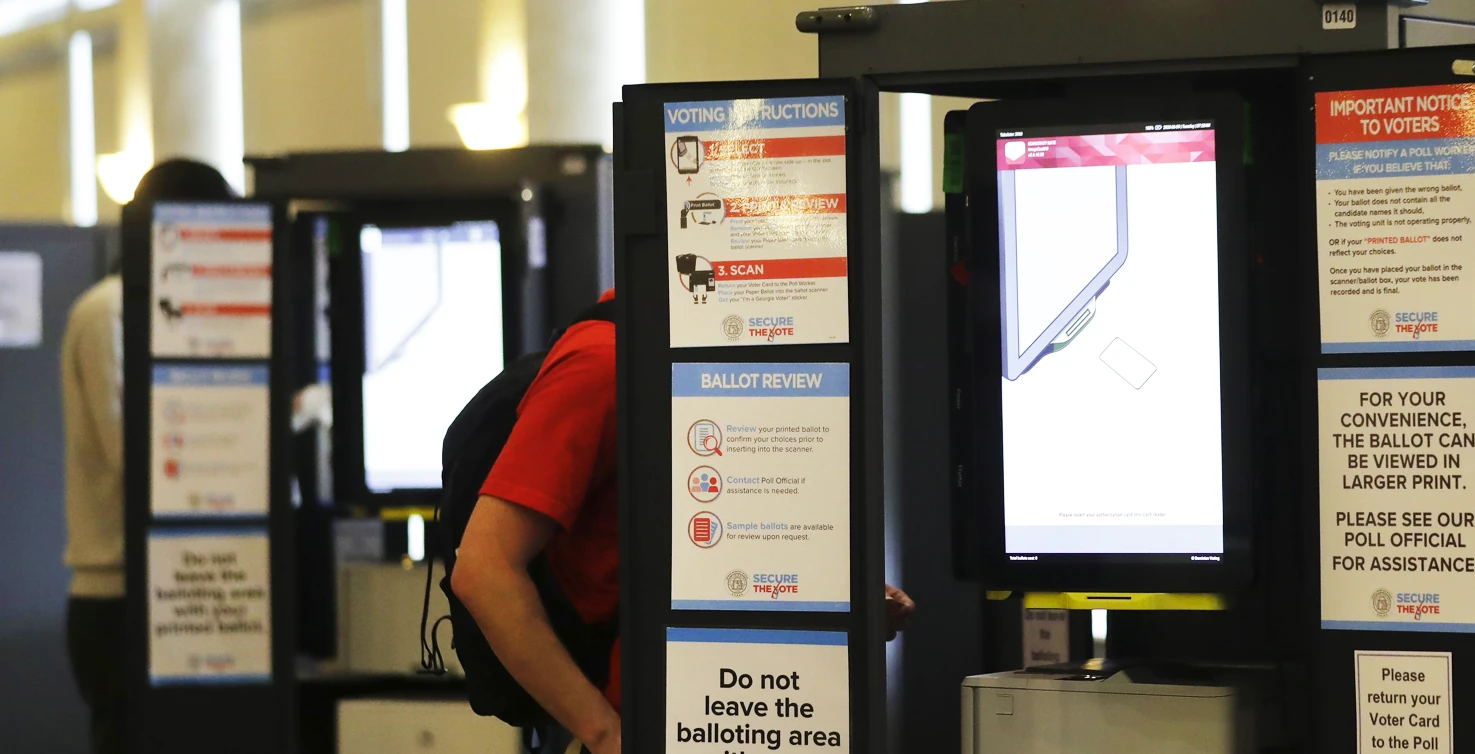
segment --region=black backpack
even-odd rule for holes
[[[448,429],[443,445],[442,495],[436,513],[436,548],[431,551],[421,623],[422,670],[437,674],[446,672],[436,632],[443,621],[450,620],[455,650],[463,668],[470,705],[478,715],[497,717],[510,725],[530,731],[554,724],[552,718],[514,679],[494,653],[477,623],[450,587],[458,549],[483,484],[512,431],[517,418],[518,405],[536,377],[546,357],[547,351],[525,355],[515,360],[471,399]],[[587,625],[556,581],[544,556],[540,555],[529,564],[529,573],[541,598],[553,630],[594,686],[602,688],[608,683],[610,654],[618,634],[618,620],[606,625]],[[445,562],[445,575],[439,584],[450,604],[450,615],[439,618],[428,630],[430,593],[436,555]],[[588,309],[574,321],[615,321],[615,301],[606,301]]]

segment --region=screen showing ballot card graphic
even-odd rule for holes
[[[1225,552],[1219,300],[1218,204],[1214,128],[1207,122],[1014,129],[996,131],[999,237],[1001,375],[1004,478],[1005,546],[1010,558],[1048,560],[1053,555],[1154,555],[1211,556]]]

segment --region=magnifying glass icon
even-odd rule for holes
[[[718,438],[714,435],[707,435],[702,443],[704,450],[716,453],[719,457],[723,456]]]

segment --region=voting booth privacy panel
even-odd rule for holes
[[[620,305],[618,368],[621,506],[623,738],[627,749],[640,751],[883,750],[884,743],[879,375],[878,181],[875,91],[863,83],[843,80],[628,87],[616,114],[616,280]]]
[[[295,751],[293,593],[289,479],[282,450],[287,447],[290,394],[286,354],[291,322],[280,302],[287,299],[282,212],[266,202],[134,202],[124,209],[124,405],[128,623],[127,733],[130,751]]]

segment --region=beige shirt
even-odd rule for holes
[[[62,345],[61,374],[66,440],[66,507],[68,542],[63,560],[73,573],[70,592],[73,597],[112,598],[124,596],[124,494],[123,490],[121,279],[113,274],[94,285],[74,302]]]

